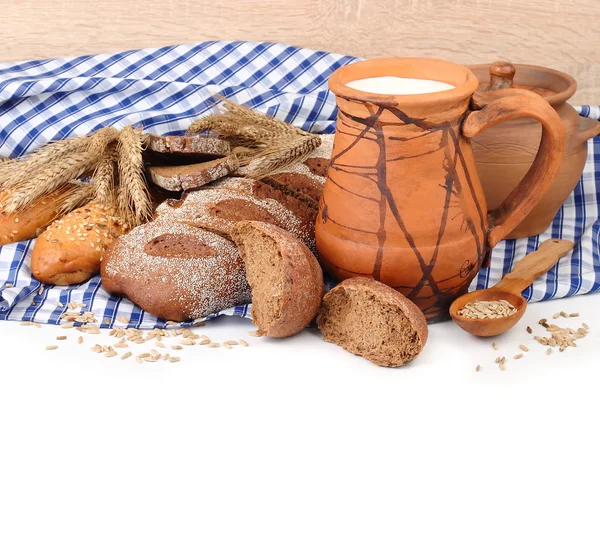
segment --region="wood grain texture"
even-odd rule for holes
[[[0,61],[66,56],[219,39],[274,41],[365,57],[392,56],[425,56],[442,58],[465,64],[488,62],[498,59],[549,66],[571,74],[578,80],[579,89],[572,103],[600,103],[600,0],[222,0],[218,2],[202,0],[52,0],[3,0],[0,10]]]

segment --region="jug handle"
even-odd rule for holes
[[[489,227],[487,237],[487,246],[491,249],[517,226],[533,209],[547,190],[554,179],[561,165],[565,144],[564,128],[559,116],[549,104],[537,94],[526,90],[507,89],[494,91],[494,99],[482,108],[469,113],[464,120],[462,126],[462,133],[469,140],[487,128],[502,122],[523,117],[534,118],[542,124],[542,135],[539,149],[532,165],[523,179],[498,208],[489,213]],[[475,96],[472,104],[478,105]]]

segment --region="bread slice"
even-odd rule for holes
[[[148,150],[158,153],[168,154],[170,153],[199,155],[208,155],[216,157],[225,156],[229,154],[231,149],[228,142],[221,139],[199,135],[183,136],[161,136],[152,134],[148,134],[147,143]]]
[[[309,324],[315,316],[320,306],[323,294],[323,274],[315,257],[305,245],[289,233],[280,228],[264,222],[247,221],[237,223],[231,234],[246,265],[246,276],[252,292],[252,307],[253,319],[261,334],[278,338],[291,336],[299,332]]]
[[[353,353],[364,357],[377,365],[391,367],[401,366],[417,357],[422,350],[427,340],[428,330],[425,317],[419,308],[399,292],[386,285],[369,278],[356,277],[345,280],[325,295],[322,306],[317,318],[317,323],[326,341],[334,343]]]
[[[148,169],[151,179],[155,185],[170,191],[184,191],[196,189],[232,173],[238,168],[239,164],[237,160],[234,156],[229,156],[201,163],[184,165],[162,166],[155,166]]]

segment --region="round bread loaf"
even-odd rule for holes
[[[244,273],[243,263],[234,244],[217,234],[190,226],[171,218],[162,216],[155,221],[136,227],[126,235],[118,239],[107,249],[101,272],[103,286],[108,292],[124,295],[143,309],[158,317],[174,321],[182,321],[201,318],[215,312],[250,300],[250,292]]]
[[[400,366],[412,360],[420,354],[428,338],[428,329],[425,317],[419,308],[399,292],[384,284],[369,278],[357,277],[345,280],[325,295],[321,309],[317,317],[317,323],[326,341],[334,343],[353,353],[364,357],[377,365],[391,367]]]
[[[94,200],[87,205],[74,210],[62,218],[52,223],[37,239],[32,252],[31,263],[32,274],[39,282],[60,285],[79,284],[100,272],[100,265],[106,248],[114,239],[127,231],[127,225],[119,218],[115,216],[114,210]]]
[[[245,221],[237,224],[232,232],[232,236],[245,263],[247,279],[252,290],[252,308],[253,320],[258,328],[259,334],[275,337],[287,337],[298,333],[310,323],[319,309],[323,295],[323,274],[318,262],[309,249],[299,240],[287,231],[268,223],[253,221]]]
[[[227,235],[237,222],[245,220],[254,220],[267,222],[279,226],[295,235],[308,245],[314,247],[314,221],[316,217],[313,210],[302,206],[301,202],[254,180],[235,178],[224,178],[218,185],[190,192],[178,201],[168,200],[157,208],[157,216],[166,217]]]

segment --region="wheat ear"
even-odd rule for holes
[[[128,126],[121,131],[117,146],[117,158],[119,181],[117,200],[119,215],[131,226],[139,225],[149,220],[152,214],[152,203],[148,188],[143,175],[143,161],[142,154],[144,143],[144,137],[141,130]]]
[[[114,128],[103,128],[89,136],[73,138],[68,140],[49,144],[19,163],[18,169],[5,185],[12,190],[11,196],[4,205],[3,210],[8,213],[13,213],[22,210],[37,200],[42,196],[53,191],[66,182],[79,178],[89,173],[94,169],[107,145],[119,134]]]
[[[117,165],[116,145],[111,144],[105,150],[97,165],[92,179],[95,187],[95,195],[99,202],[107,206],[114,206],[116,201],[115,172]]]
[[[255,178],[260,178],[291,165],[291,164],[301,162],[307,158],[309,154],[321,145],[321,138],[316,135],[308,135],[275,145],[256,154],[254,162],[250,161],[248,175]]]

